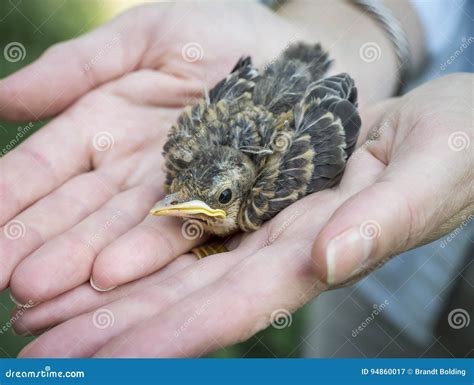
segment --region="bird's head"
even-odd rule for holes
[[[155,215],[168,216],[175,216],[185,218],[192,218],[201,222],[205,230],[211,233],[222,236],[235,232],[240,228],[237,221],[242,203],[253,185],[255,178],[255,171],[253,163],[246,154],[230,147],[220,146],[200,151],[195,155],[188,168],[183,171],[174,178],[170,187],[170,194],[156,204],[150,212]]]

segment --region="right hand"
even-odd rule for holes
[[[359,148],[350,158],[342,181],[337,187],[312,194],[292,204],[258,230],[243,237],[237,247],[228,253],[210,256],[198,262],[189,254],[181,256],[156,273],[107,293],[98,294],[86,284],[24,313],[15,324],[16,331],[39,330],[59,324],[37,339],[22,351],[22,356],[31,357],[71,356],[126,357],[181,357],[198,356],[218,348],[244,340],[276,320],[275,314],[282,315],[282,322],[291,321],[289,314],[331,286],[359,278],[391,255],[417,246],[445,234],[463,221],[473,210],[472,172],[474,161],[469,145],[473,132],[470,114],[472,75],[459,74],[438,79],[416,89],[403,97],[386,101],[364,112]],[[348,241],[339,247],[341,239],[337,234],[355,226]],[[326,253],[328,241],[337,239],[332,259]],[[366,261],[360,257],[368,244],[374,246]]]

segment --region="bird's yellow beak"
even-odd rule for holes
[[[176,198],[176,194],[170,194],[160,201],[151,209],[150,213],[157,216],[174,216],[188,218],[204,219],[207,217],[213,217],[223,219],[226,217],[226,213],[220,209],[214,209],[201,200],[193,200],[180,203]]]

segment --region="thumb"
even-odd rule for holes
[[[136,19],[144,15],[141,9],[137,8],[124,14],[111,22],[79,38],[55,45],[50,48],[37,60],[19,71],[0,81],[0,118],[11,120],[34,120],[46,118],[60,112],[77,99],[91,89],[99,85],[117,77],[135,68],[146,50],[147,35],[145,23],[137,23]],[[133,11],[142,15],[132,15]]]
[[[406,162],[396,162],[386,168],[373,183],[348,199],[338,208],[318,236],[313,246],[312,254],[318,275],[325,278],[329,286],[340,285],[363,275],[387,261],[390,257],[434,240],[454,229],[472,209],[474,205],[466,206],[464,200],[453,197],[451,193],[453,186],[461,186],[452,181],[454,172],[444,174],[440,174],[441,167],[437,165],[432,169],[438,173],[430,175],[427,164],[419,161],[416,167],[414,159]],[[461,190],[457,195],[464,196]]]
[[[320,272],[322,276],[326,276],[327,283],[331,286],[340,284],[352,279],[368,269],[382,263],[391,256],[399,253],[406,249],[411,241],[411,234],[417,233],[414,209],[415,203],[409,202],[409,198],[401,194],[395,182],[387,181],[379,181],[366,188],[348,200],[337,210],[316,239],[313,249],[313,256],[318,267],[327,270]]]
[[[404,105],[391,111],[399,111],[397,117],[392,119],[393,113],[385,118],[386,123],[380,122],[382,129],[372,130],[381,134],[365,142],[358,151],[368,159],[378,159],[384,166],[379,173],[372,173],[372,178],[367,178],[367,164],[360,161],[365,158],[354,153],[348,161],[348,166],[341,182],[340,189],[344,196],[349,197],[334,213],[317,237],[313,246],[312,255],[316,272],[330,287],[343,284],[358,278],[387,261],[390,257],[434,240],[454,229],[471,213],[474,207],[471,159],[458,151],[454,151],[448,146],[450,130],[447,123],[440,124],[433,120],[433,114],[421,118],[416,114],[401,119]],[[351,191],[352,185],[361,183],[365,178],[368,182],[359,190]],[[448,118],[459,126],[466,123],[457,116]],[[433,131],[433,126],[437,127],[437,131]]]

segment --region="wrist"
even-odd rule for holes
[[[398,84],[398,66],[397,59],[393,45],[386,33],[376,20],[357,7],[346,1],[322,2],[315,2],[289,1],[276,11],[284,18],[308,32],[327,50],[334,61],[331,73],[348,72],[355,79],[359,92],[361,105],[376,102],[394,94]]]

